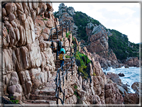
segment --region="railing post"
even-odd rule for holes
[[[73,74],[72,63],[72,56],[71,58],[71,64],[72,76]]]
[[[86,56],[86,66],[87,64],[87,54]]]
[[[69,22],[69,32],[70,30],[70,20]]]
[[[51,42],[52,40],[52,28],[51,30]]]
[[[70,47],[70,59],[71,57],[71,45]]]
[[[67,73],[68,73],[66,68],[66,81],[67,79]]]
[[[58,40],[58,29],[56,25],[56,30],[57,38]]]
[[[67,33],[67,20],[66,22],[66,35]]]
[[[59,92],[58,81],[60,82],[59,79],[60,76],[58,74],[57,81],[57,104],[58,104]],[[56,72],[59,73],[60,69],[59,71]]]
[[[67,79],[67,72],[68,74],[67,67],[67,63],[66,66],[66,81]]]
[[[52,42],[52,54],[53,52],[53,40]]]
[[[62,38],[63,36],[63,23],[62,25]]]
[[[63,74],[65,73],[63,73],[64,69],[63,71],[63,65],[62,67],[62,71],[63,83],[63,87],[64,85],[64,78]]]
[[[60,76],[60,69],[59,71],[59,89],[61,87],[61,83]],[[61,91],[61,90],[60,89],[60,91]]]
[[[64,104],[65,96],[65,90],[64,88],[63,100],[63,104]]]

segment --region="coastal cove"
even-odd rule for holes
[[[140,67],[133,67],[125,68],[124,66],[120,68],[115,68],[109,67],[109,68],[105,70],[104,68],[103,71],[104,72],[107,74],[109,72],[111,72],[117,74],[122,73],[126,76],[122,77],[119,77],[121,80],[123,84],[127,84],[129,89],[130,89],[130,93],[135,93],[135,92],[131,87],[134,82],[140,82],[140,74],[141,76],[140,71],[141,70]]]

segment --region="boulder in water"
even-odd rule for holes
[[[126,76],[122,73],[117,74],[121,77],[122,77]]]

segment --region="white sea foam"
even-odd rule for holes
[[[135,93],[133,89],[132,90],[131,85],[135,82],[140,82],[140,68],[136,67],[131,67],[127,68],[123,67],[114,69],[111,67],[106,70],[102,70],[107,73],[108,72],[112,72],[117,74],[122,73],[126,76],[122,77],[120,77],[121,81],[125,84],[127,83],[129,85],[130,91],[131,93]]]

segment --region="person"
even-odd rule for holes
[[[64,65],[65,55],[64,57],[64,52],[62,50],[61,53],[59,55],[60,65],[62,68],[63,71],[63,67],[62,66]]]
[[[62,47],[61,41],[58,39],[57,40],[57,49],[58,47],[57,52],[57,58],[59,54]]]

